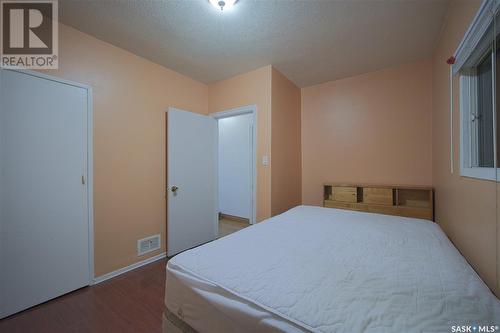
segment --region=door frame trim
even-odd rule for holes
[[[64,79],[54,76],[45,74],[37,71],[18,68],[2,68],[0,71],[11,71],[64,84],[84,89],[87,93],[87,120],[86,143],[87,147],[86,166],[86,205],[88,229],[88,244],[89,270],[88,285],[93,285],[95,277],[94,276],[94,229],[93,206],[93,101],[92,86]]]
[[[253,114],[253,137],[251,141],[251,154],[252,158],[251,165],[251,189],[250,187],[251,195],[251,209],[250,224],[256,224],[257,206],[257,193],[256,189],[257,185],[257,118],[257,105],[249,105],[212,113],[208,114],[217,120],[246,114]],[[218,192],[216,195],[218,196]],[[218,185],[218,178],[217,183]]]

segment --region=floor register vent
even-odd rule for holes
[[[161,236],[162,235],[159,234],[138,240],[137,246],[138,250],[138,255],[140,256],[153,251],[160,249],[161,241]]]

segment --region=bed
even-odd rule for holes
[[[311,206],[298,206],[282,214],[215,241],[182,253],[169,260],[167,270],[164,324],[164,332],[395,332],[451,332],[454,325],[500,325],[500,303],[452,244],[437,224],[426,220]]]

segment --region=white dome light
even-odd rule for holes
[[[209,0],[210,3],[216,8],[222,11],[230,10],[238,0]]]

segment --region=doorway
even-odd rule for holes
[[[256,170],[255,157],[256,147],[255,105],[219,112],[211,115],[217,120],[218,134],[217,152],[218,174],[217,192],[219,220],[218,229],[218,236],[221,237],[241,229],[255,222],[256,209],[255,190]]]
[[[256,106],[248,106],[206,115],[170,107],[167,111],[166,128],[166,153],[167,159],[166,192],[167,224],[167,256],[172,256],[183,251],[213,240],[219,237],[219,215],[233,218],[225,233],[231,233],[256,222]],[[226,173],[231,175],[229,182],[241,185],[238,195],[219,188],[219,154],[227,157],[226,145],[219,149],[219,125],[224,133],[230,133],[225,131],[237,124],[239,129],[235,134],[243,134],[234,139],[240,143],[229,155],[229,162],[243,162],[239,167],[230,166],[229,171],[222,166],[222,183],[227,183]],[[241,204],[234,211],[234,200],[226,203],[226,196],[230,199],[237,197]],[[233,172],[232,168],[239,168],[239,172]],[[238,218],[243,219],[244,223],[238,222]],[[219,191],[222,196],[220,200]]]

